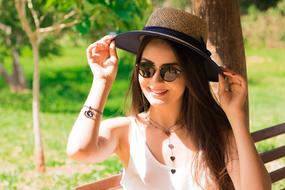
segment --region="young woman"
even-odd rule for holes
[[[108,158],[111,154],[116,153],[122,162],[124,167],[121,183],[124,190],[194,190],[207,189],[266,190],[271,189],[270,178],[256,150],[247,126],[246,115],[243,109],[247,93],[247,84],[243,77],[236,73],[227,69],[220,69],[210,58],[210,53],[206,48],[204,41],[207,37],[206,31],[206,25],[204,21],[186,12],[169,8],[163,8],[157,10],[152,14],[143,30],[128,32],[115,36],[106,36],[87,47],[87,59],[93,74],[93,83],[86,101],[73,127],[68,140],[67,152],[70,157],[77,160],[88,162],[100,162]],[[102,112],[113,82],[116,77],[118,65],[118,59],[115,48],[115,42],[117,47],[135,53],[137,57],[133,72],[130,89],[132,97],[131,112],[129,116],[109,119],[101,122]],[[218,102],[214,97],[209,85],[209,81],[219,82]]]

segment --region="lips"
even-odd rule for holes
[[[168,91],[169,90],[159,89],[149,89],[150,94],[154,96],[161,96],[167,93]]]

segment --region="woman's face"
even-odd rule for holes
[[[141,89],[143,93],[149,102],[151,106],[164,105],[181,105],[184,91],[185,89],[185,82],[182,71],[180,74],[181,67],[179,62],[169,44],[165,41],[158,39],[154,39],[149,42],[144,49],[140,60],[138,65],[144,64],[147,68],[151,67],[153,72],[155,70],[154,76],[147,78],[144,77],[139,74],[138,77]],[[166,72],[163,79],[160,73],[161,68]],[[169,80],[165,81],[164,79]],[[168,81],[171,80],[171,82]]]

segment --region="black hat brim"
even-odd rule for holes
[[[195,52],[199,55],[204,59],[204,65],[206,73],[208,80],[214,82],[218,82],[218,74],[222,72],[221,68],[205,53],[201,50],[193,45],[183,40],[167,34],[151,31],[141,30],[137,30],[139,31],[133,31],[122,33],[119,34],[115,36],[115,41],[116,47],[127,51],[136,54],[138,51],[142,40],[144,36],[148,36],[159,37],[172,41],[176,42],[189,48]]]

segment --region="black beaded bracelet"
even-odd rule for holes
[[[85,105],[83,106],[89,109],[85,111],[84,114],[86,117],[94,120],[96,115],[99,114],[100,115],[104,115],[102,114],[104,113],[99,110],[95,108],[90,107],[92,106],[87,106]]]

